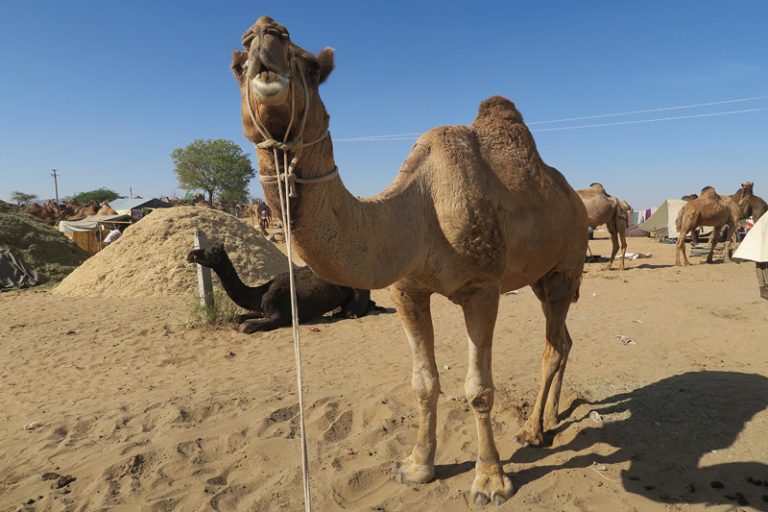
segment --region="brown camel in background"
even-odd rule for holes
[[[768,210],[768,203],[759,196],[754,195],[753,190],[754,184],[749,181],[745,181],[737,192],[730,196],[736,203],[740,205],[740,220],[746,219],[752,217],[755,224]]]
[[[621,245],[621,257],[619,265],[621,270],[625,270],[625,257],[627,247],[626,232],[629,226],[628,211],[632,209],[626,202],[608,194],[600,183],[592,183],[589,188],[576,191],[584,203],[587,213],[590,227],[594,228],[605,223],[611,236],[612,250],[607,269],[611,271],[614,260],[619,249],[619,238]]]
[[[676,246],[676,265],[681,265],[681,253],[683,264],[690,265],[685,250],[685,238],[687,234],[697,227],[704,226],[713,226],[713,231],[710,237],[710,251],[707,258],[708,263],[712,262],[714,249],[718,241],[721,229],[727,228],[729,235],[725,241],[723,259],[730,258],[730,244],[735,235],[735,228],[740,216],[740,205],[728,196],[720,196],[712,186],[703,188],[699,197],[689,201],[683,206],[676,220],[678,235]]]
[[[287,139],[287,160],[294,162],[295,192],[291,205],[293,240],[301,257],[323,279],[355,288],[374,289],[389,287],[413,354],[412,385],[418,399],[420,415],[416,445],[400,466],[398,480],[410,484],[430,481],[434,477],[439,386],[430,303],[431,294],[440,293],[462,307],[468,332],[469,364],[464,393],[475,414],[479,447],[471,493],[475,503],[505,502],[514,490],[501,465],[492,430],[491,410],[495,399],[491,369],[491,347],[500,293],[530,285],[541,302],[547,322],[541,384],[533,410],[519,437],[522,442],[540,446],[544,431],[558,425],[559,395],[565,366],[572,342],[565,321],[570,304],[577,300],[587,243],[587,218],[584,205],[563,176],[542,161],[529,130],[512,102],[499,96],[482,101],[475,121],[470,126],[443,126],[426,132],[417,141],[393,183],[377,196],[359,199],[345,188],[336,170],[332,141],[328,134],[329,118],[317,89],[333,69],[333,49],[323,49],[316,57],[292,43],[286,28],[268,17],[262,17],[243,35],[244,50],[233,54],[232,69],[241,87],[243,132],[253,143],[265,143],[258,149],[259,171],[268,205],[276,212],[281,211],[275,176],[275,145]]]

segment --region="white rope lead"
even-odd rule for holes
[[[289,267],[288,271],[290,287],[292,323],[296,368],[297,390],[299,406],[299,418],[303,485],[305,512],[311,512],[310,478],[305,423],[300,335],[292,252],[292,240],[290,206],[290,197],[295,196],[293,171],[303,148],[321,141],[328,135],[327,131],[316,140],[306,145],[301,139],[307,115],[308,93],[303,73],[300,67],[296,66],[299,70],[304,88],[305,100],[305,110],[297,140],[289,144],[288,139],[293,124],[294,110],[293,80],[291,80],[291,119],[282,142],[276,141],[259,117],[258,108],[254,111],[250,98],[250,83],[246,84],[246,99],[250,116],[256,128],[265,140],[254,146],[258,149],[272,149],[276,173],[274,177],[262,177],[263,182],[276,182],[281,210],[281,217],[285,234]],[[319,179],[307,179],[306,182],[324,181],[334,176],[326,176]],[[288,154],[291,149],[295,153],[291,162],[288,161]],[[282,169],[278,151],[282,152]],[[339,170],[334,169],[336,176]]]

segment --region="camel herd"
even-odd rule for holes
[[[561,173],[541,160],[533,138],[513,102],[497,95],[482,102],[472,125],[444,126],[427,131],[417,140],[393,182],[379,195],[361,200],[344,188],[335,163],[327,113],[318,89],[334,68],[334,51],[328,47],[315,55],[294,44],[286,27],[268,17],[261,17],[242,37],[243,49],[233,54],[231,67],[241,93],[241,118],[244,135],[255,144],[267,205],[281,212],[282,184],[289,191],[292,239],[299,254],[323,280],[358,289],[388,288],[405,330],[413,361],[411,384],[418,400],[419,418],[415,446],[399,466],[397,480],[409,484],[428,482],[435,476],[437,409],[440,386],[430,305],[431,294],[442,294],[462,308],[466,324],[469,361],[464,393],[477,421],[478,451],[471,493],[476,504],[502,503],[514,493],[512,483],[502,468],[492,429],[491,412],[495,400],[491,369],[491,349],[500,293],[530,285],[541,304],[546,321],[541,380],[534,407],[518,438],[523,444],[542,445],[544,432],[558,426],[561,384],[572,342],[565,320],[571,303],[578,300],[586,251],[588,226],[607,224],[613,241],[611,267],[620,245],[624,252],[629,204],[608,194],[600,184],[576,192]],[[726,201],[709,189],[702,198],[690,201],[681,213],[682,230],[716,221],[731,226],[735,214],[725,207],[716,219],[709,214],[713,201]]]

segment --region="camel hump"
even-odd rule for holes
[[[706,198],[719,199],[720,197],[717,193],[714,187],[710,186],[706,186],[701,190],[700,197],[702,198]]]
[[[523,118],[512,101],[504,97],[496,95],[486,99],[480,104],[477,116],[473,123],[476,126],[480,124],[495,123],[499,122],[516,124],[523,123]]]
[[[590,188],[603,195],[608,195],[604,187],[601,183],[595,182],[591,184],[590,183]]]

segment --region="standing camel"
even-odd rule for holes
[[[768,203],[759,196],[754,195],[753,190],[754,184],[749,181],[745,181],[737,192],[730,196],[736,203],[740,205],[740,220],[752,217],[755,224],[768,210]]]
[[[678,235],[676,246],[676,265],[681,266],[681,253],[684,266],[690,265],[685,250],[685,238],[688,233],[700,226],[713,226],[713,231],[710,236],[710,251],[707,258],[707,263],[712,263],[714,249],[719,239],[721,229],[726,228],[728,233],[725,243],[723,259],[730,258],[730,242],[735,236],[735,227],[741,214],[740,205],[729,196],[720,196],[713,187],[708,186],[703,188],[698,198],[688,201],[682,208],[676,220]]]
[[[629,225],[628,212],[631,208],[627,203],[614,196],[608,195],[601,183],[592,183],[589,188],[576,191],[585,205],[588,217],[589,226],[594,228],[605,223],[611,236],[612,246],[612,252],[607,269],[611,271],[614,260],[619,249],[619,238],[621,243],[621,258],[619,266],[621,270],[625,270],[625,256],[627,247],[626,234]]]
[[[387,287],[397,308],[413,356],[412,383],[418,402],[420,416],[416,445],[400,466],[397,479],[404,483],[424,483],[434,478],[439,384],[429,297],[438,292],[462,307],[468,334],[469,361],[464,393],[475,414],[479,448],[471,492],[475,503],[502,503],[513,494],[513,485],[502,469],[492,430],[491,412],[495,398],[491,368],[491,347],[500,293],[530,285],[541,303],[547,321],[541,383],[533,410],[519,436],[520,442],[541,445],[544,431],[557,425],[561,383],[572,341],[565,323],[570,304],[578,298],[587,240],[587,216],[582,202],[563,176],[541,160],[532,137],[512,101],[497,96],[482,101],[476,119],[470,126],[444,126],[429,131],[418,139],[394,181],[379,195],[359,200],[343,186],[336,167],[326,111],[317,88],[333,70],[333,50],[327,48],[315,56],[292,43],[285,26],[263,16],[242,36],[245,50],[233,53],[232,69],[241,89],[243,134],[258,146],[259,171],[268,205],[280,212],[275,162],[291,161],[295,197],[291,203],[293,240],[302,259],[323,279],[355,288],[372,289]]]

